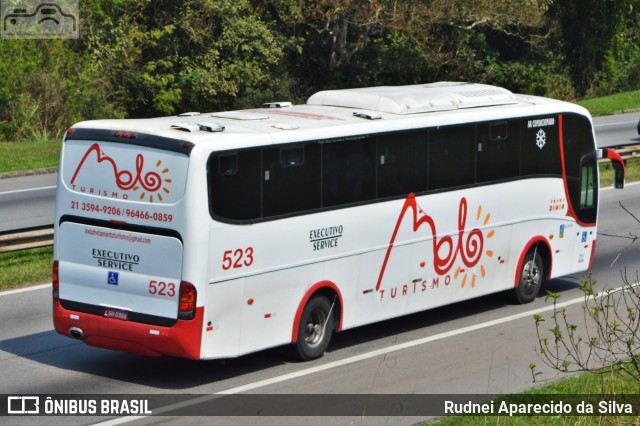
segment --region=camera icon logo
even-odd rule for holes
[[[7,1],[2,2],[0,9],[2,38],[24,38],[37,39],[60,38],[79,38],[78,0],[61,0],[54,2],[43,2],[36,0],[27,0],[19,3],[13,2],[9,6]]]

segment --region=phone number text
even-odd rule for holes
[[[117,207],[92,203],[88,203],[75,201],[71,201],[71,209],[85,212],[105,214],[106,215],[147,220],[152,220],[158,222],[173,222],[173,214],[161,213],[135,209]]]

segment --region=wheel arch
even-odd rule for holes
[[[517,288],[520,282],[522,267],[525,257],[529,251],[537,245],[537,249],[543,260],[545,276],[544,275],[544,280],[548,280],[550,278],[553,264],[552,253],[549,242],[544,236],[536,236],[529,240],[525,245],[523,250],[521,251],[515,271],[514,288]]]
[[[337,319],[336,331],[340,331],[342,329],[343,307],[343,299],[340,291],[336,284],[330,281],[326,280],[317,283],[312,286],[306,291],[297,308],[292,327],[291,343],[297,343],[298,327],[302,313],[306,305],[311,298],[316,295],[324,295],[332,303],[335,298],[336,304],[334,308],[338,308],[335,312]]]

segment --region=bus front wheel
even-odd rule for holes
[[[537,296],[541,288],[545,276],[543,256],[534,246],[526,255],[520,267],[520,271],[518,285],[513,290],[513,298],[515,302],[523,304],[532,302]]]
[[[305,361],[313,360],[322,357],[325,351],[328,346],[334,330],[334,319],[332,305],[326,297],[321,295],[317,295],[310,299],[303,310],[298,327],[297,340],[295,344],[295,352],[299,358]]]

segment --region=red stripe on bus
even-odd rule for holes
[[[595,254],[596,246],[596,240],[593,240],[592,246],[591,249],[591,256],[589,260],[589,264],[588,268],[591,269],[593,262]]]
[[[83,342],[93,346],[148,356],[168,355],[193,359],[201,359],[201,345],[203,329],[204,307],[196,307],[196,317],[192,320],[178,320],[173,327],[163,327],[133,322],[129,322],[68,310],[61,306],[59,300],[53,300],[53,312],[54,326],[57,332],[69,336],[69,328],[76,327],[81,329],[84,335]],[[78,319],[70,319],[72,314]]]

